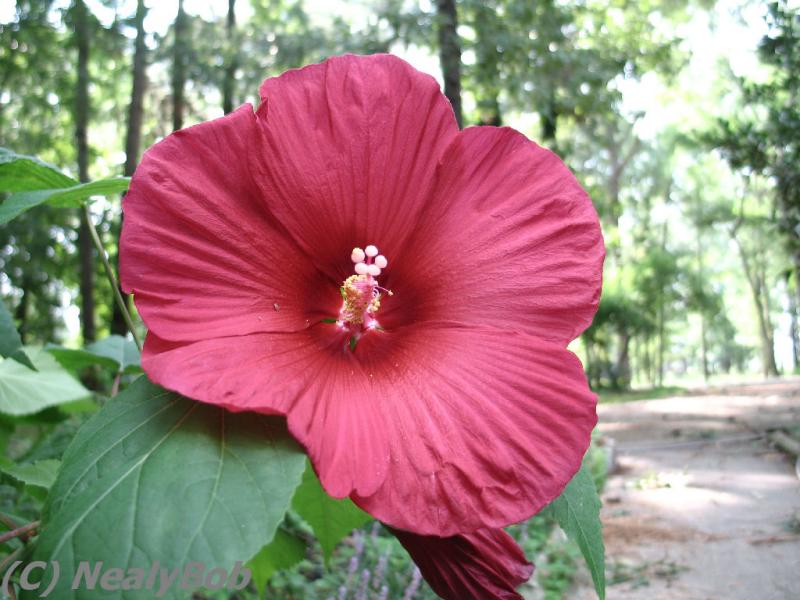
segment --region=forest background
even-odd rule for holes
[[[415,2],[388,0],[366,2],[234,0],[198,1],[39,1],[0,2],[0,146],[56,164],[82,181],[133,172],[143,150],[174,130],[222,115],[245,102],[256,103],[261,80],[334,54],[394,52],[440,80],[462,124],[511,125],[564,158],[591,194],[603,224],[608,251],[603,299],[595,323],[576,344],[595,388],[630,388],[753,373],[793,372],[798,364],[798,300],[800,293],[800,224],[797,82],[800,66],[798,13],[792,3],[668,0],[602,2],[593,0]],[[126,329],[78,212],[41,206],[0,227],[0,292],[26,344],[60,343],[74,347]],[[92,204],[92,216],[113,258],[120,226],[120,201],[111,198]]]

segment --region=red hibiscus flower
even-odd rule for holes
[[[443,536],[502,526],[527,518],[559,494],[578,468],[596,421],[595,402],[577,358],[565,348],[591,321],[599,299],[604,248],[595,210],[572,174],[557,157],[510,128],[473,127],[459,132],[450,106],[433,79],[391,55],[338,57],[264,81],[258,111],[246,105],[226,117],[175,133],[146,152],[125,198],[121,258],[122,281],[149,329],[142,363],[151,380],[194,399],[228,408],[286,415],[290,431],[306,448],[325,489],[334,497],[349,497],[375,517],[398,529]]]
[[[530,578],[534,568],[515,541],[501,529],[478,531],[468,534],[444,538],[432,536],[422,536],[402,531],[392,530],[417,565],[424,578],[438,595],[446,600],[463,600],[469,598],[485,600],[493,599],[512,600],[523,599],[516,591],[517,587]]]

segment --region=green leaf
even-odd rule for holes
[[[33,463],[19,464],[9,464],[2,467],[3,472],[24,484],[49,489],[55,480],[60,465],[60,461],[55,459],[39,460]]]
[[[46,189],[64,188],[76,185],[78,181],[64,174],[55,166],[34,157],[17,154],[7,148],[0,148],[0,192],[17,192]]]
[[[305,558],[306,545],[302,540],[279,527],[272,542],[264,547],[246,564],[251,570],[258,597],[263,597],[267,583],[274,573],[281,570],[290,568]]]
[[[23,365],[29,369],[35,371],[37,370],[36,366],[33,363],[22,347],[10,355],[9,354],[8,358],[17,362]]]
[[[585,462],[559,497],[552,501],[547,508],[569,538],[576,542],[590,571],[598,595],[601,600],[605,599],[605,553],[600,516],[601,502],[588,466]]]
[[[31,369],[35,370],[34,366],[22,348],[22,341],[14,323],[13,319],[4,302],[0,301],[0,355],[4,358],[11,358]]]
[[[140,377],[82,427],[63,456],[61,469],[43,512],[43,527],[33,552],[33,560],[60,561],[62,573],[74,573],[80,561],[101,561],[111,567],[148,570],[157,560],[163,569],[182,569],[195,560],[211,568],[232,569],[237,561],[246,562],[271,540],[284,516],[304,468],[305,456],[300,446],[289,436],[283,419],[254,414],[233,413],[171,393]],[[71,590],[69,578],[61,577],[51,597],[67,600],[153,598],[157,589],[135,591]],[[186,598],[187,591],[174,584],[164,598]]]
[[[88,345],[85,350],[95,355],[108,358],[114,361],[118,366],[118,370],[128,373],[136,371],[141,371],[141,356],[137,346],[133,340],[117,335],[112,335]]]
[[[112,177],[93,181],[62,189],[52,190],[53,194],[47,201],[50,204],[57,207],[79,207],[83,201],[92,196],[109,196],[123,193],[129,188],[130,178],[126,177]]]
[[[27,348],[26,353],[37,370],[33,371],[14,360],[6,359],[0,362],[0,413],[16,416],[34,414],[50,406],[58,405],[89,397],[90,392],[58,364],[52,356],[41,348]]]
[[[83,349],[71,349],[58,346],[47,346],[46,351],[52,355],[60,365],[69,371],[75,373],[93,365],[97,365],[114,372],[118,371],[119,366],[117,362],[111,358],[105,356],[101,356]]]
[[[0,224],[7,223],[22,213],[34,207],[46,202],[54,206],[63,208],[78,207],[88,198],[92,196],[117,194],[126,191],[129,185],[129,178],[117,177],[79,184],[64,188],[30,190],[13,193],[0,204]]]
[[[52,190],[37,190],[33,191],[18,192],[10,195],[0,203],[0,224],[6,224],[24,212],[45,202],[51,195]]]
[[[322,548],[326,563],[330,560],[332,552],[341,539],[347,535],[354,529],[359,527],[370,521],[372,517],[357,507],[348,498],[342,499],[334,499],[325,492],[312,468],[308,465],[303,475],[302,482],[296,491],[291,505],[303,519],[311,526]]]
[[[53,346],[47,347],[47,351],[54,356],[61,365],[72,372],[76,372],[93,365],[98,365],[116,372],[123,372],[127,374],[141,372],[141,358],[140,353],[134,341],[128,339],[118,335],[113,335],[88,345],[85,349],[79,350]]]

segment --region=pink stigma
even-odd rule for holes
[[[343,302],[337,321],[337,325],[351,334],[350,343],[350,348],[354,350],[355,344],[362,335],[369,331],[381,329],[376,318],[376,314],[380,307],[382,292],[392,293],[379,286],[376,279],[388,265],[388,261],[385,256],[379,254],[377,247],[369,244],[365,249],[354,248],[351,253],[351,259],[354,264],[355,274],[347,278],[340,289]]]

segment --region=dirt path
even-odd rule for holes
[[[600,432],[615,439],[617,470],[609,479],[604,496],[603,522],[607,551],[608,600],[767,600],[800,599],[800,483],[793,461],[771,449],[764,435],[766,429],[778,426],[800,426],[800,378],[771,383],[702,390],[691,396],[600,406]],[[581,600],[595,597],[585,581],[569,597]]]

